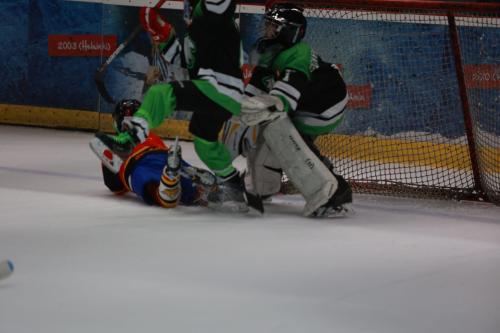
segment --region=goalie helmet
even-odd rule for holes
[[[287,3],[279,3],[272,6],[265,14],[265,20],[266,38],[271,39],[276,39],[281,44],[286,47],[289,47],[301,41],[304,36],[306,31],[307,21],[303,14],[303,9],[295,5]]]
[[[121,101],[117,104],[113,113],[112,112],[113,123],[114,127],[117,132],[122,132],[122,124],[125,117],[130,117],[134,115],[141,105],[140,101],[133,99],[126,99]]]

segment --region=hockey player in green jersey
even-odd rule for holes
[[[253,148],[247,152],[247,182],[251,191],[261,195],[270,195],[279,191],[282,168],[306,199],[305,216],[318,216],[333,215],[345,209],[343,205],[352,201],[351,189],[343,177],[333,173],[333,167],[330,161],[322,156],[314,144],[314,139],[319,135],[329,133],[341,122],[348,99],[346,86],[336,66],[325,62],[316,54],[309,44],[301,40],[305,34],[307,23],[301,8],[289,3],[279,3],[266,10],[264,32],[251,56],[251,62],[255,67],[250,81],[245,90],[246,98],[242,101],[243,108],[242,119],[247,125],[260,124],[260,135]],[[226,136],[226,142],[230,142],[229,146],[239,140]],[[314,168],[318,168],[313,173],[309,172]],[[224,133],[235,133],[229,130]]]
[[[234,18],[236,4],[233,0],[222,0],[218,1],[208,0],[185,0],[185,9],[189,22],[183,48],[185,63],[189,72],[190,80],[176,81],[164,84],[156,84],[149,88],[138,111],[133,116],[123,121],[123,125],[127,131],[114,139],[117,145],[127,149],[145,140],[150,129],[157,127],[176,110],[193,111],[188,130],[194,135],[195,151],[208,168],[216,174],[219,190],[209,195],[209,206],[222,210],[228,210],[246,212],[248,207],[245,201],[243,180],[233,165],[228,150],[218,139],[218,135],[225,121],[241,112],[240,102],[244,91],[241,68],[242,57],[240,34]],[[154,22],[155,18],[151,14],[143,25],[152,34],[157,33],[157,42],[165,41],[170,37],[169,23],[163,20]]]

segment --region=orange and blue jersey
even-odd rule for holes
[[[137,145],[121,166],[118,176],[120,181],[121,188],[112,189],[108,184],[110,180],[104,182],[115,193],[133,192],[141,198],[145,202],[152,205],[156,203],[155,194],[161,179],[163,169],[166,164],[168,155],[168,148],[160,137],[150,132],[148,137],[144,142]],[[180,203],[184,205],[189,205],[193,204],[196,198],[197,190],[196,186],[192,181],[190,177],[181,176],[181,194]],[[182,159],[181,164],[181,168],[190,165]]]

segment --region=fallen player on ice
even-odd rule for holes
[[[123,194],[127,192],[133,192],[147,204],[170,208],[175,207],[179,204],[184,205],[194,205],[207,206],[206,197],[215,185],[215,176],[208,171],[191,165],[182,159],[180,146],[177,141],[171,148],[167,147],[161,138],[150,132],[145,141],[127,151],[116,151],[109,136],[103,133],[97,133],[89,143],[90,147],[100,160],[102,165],[103,181],[109,190],[117,194]],[[124,100],[119,103],[113,115],[114,126],[119,135],[123,120],[134,112],[140,104],[137,100]]]

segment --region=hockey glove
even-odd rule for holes
[[[242,122],[249,126],[252,126],[272,121],[285,116],[284,107],[284,103],[279,97],[271,95],[258,95],[260,96],[244,97],[241,103],[241,118]]]
[[[136,117],[125,117],[122,123],[122,131],[129,133],[132,139],[136,144],[141,143],[145,141],[149,134],[149,129],[148,122],[144,118]]]
[[[175,33],[170,23],[157,13],[156,9],[147,7],[142,7],[139,12],[139,16],[141,24],[146,31],[150,34],[154,42],[159,43],[163,43],[169,40],[171,33]]]

